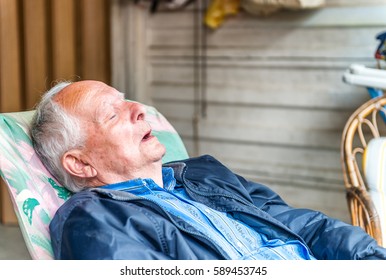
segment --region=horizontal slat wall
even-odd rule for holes
[[[225,21],[219,29],[207,33],[206,117],[200,117],[198,125],[198,154],[210,153],[214,155],[235,171],[247,177],[267,184],[277,191],[293,206],[318,209],[332,216],[349,221],[340,162],[340,141],[344,124],[353,110],[368,98],[365,89],[347,85],[342,82],[342,74],[351,63],[361,63],[371,66],[375,65],[373,54],[378,43],[375,38],[376,34],[386,30],[386,6],[380,1],[369,2],[328,1],[325,8],[313,11],[288,12],[284,11],[267,18],[261,18],[242,13]],[[148,39],[148,90],[151,94],[153,103],[172,123],[181,134],[191,154],[195,154],[196,140],[193,119],[195,115],[194,65],[194,10],[188,9],[181,12],[161,12],[149,18],[147,33]]]
[[[56,80],[72,80],[95,79],[110,83],[110,43],[109,0],[0,0],[0,112],[8,112],[32,109],[44,91],[51,87]],[[16,223],[5,186],[1,185],[0,199],[1,223]]]

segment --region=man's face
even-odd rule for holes
[[[144,106],[138,103],[125,101],[123,94],[103,83],[93,81],[89,81],[85,90],[74,91],[74,97],[77,102],[70,105],[74,114],[80,119],[82,129],[87,137],[86,144],[82,151],[86,160],[103,176],[102,181],[107,184],[140,177],[145,176],[146,172],[155,164],[160,164],[162,158],[165,153],[165,147],[151,133],[151,127],[145,120],[146,114],[146,110]]]

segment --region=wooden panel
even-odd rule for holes
[[[0,16],[1,20],[0,29],[0,112],[8,112],[20,110],[22,103],[21,97],[22,87],[19,81],[21,77],[20,62],[20,36],[19,29],[18,6],[16,1],[12,0],[0,0]]]
[[[217,117],[217,121],[212,119],[203,119],[199,121],[198,132],[201,145],[200,153],[208,153],[207,147],[211,147],[210,153],[227,159],[227,163],[233,165],[237,162],[240,164],[239,169],[248,170],[254,170],[271,176],[273,180],[279,180],[284,173],[286,177],[308,177],[309,183],[318,178],[324,178],[326,185],[333,182],[332,186],[338,186],[337,182],[342,180],[341,169],[339,155],[340,132],[333,129],[319,130],[319,128],[305,130],[291,129],[291,125],[288,129],[280,128],[275,125],[262,127],[257,124],[249,124],[245,122],[221,122]],[[193,121],[170,118],[169,119],[185,141],[193,141]],[[305,114],[305,118],[313,119],[312,115]],[[329,114],[323,114],[329,119]],[[288,116],[292,114],[287,112]],[[314,186],[310,184],[311,189]]]
[[[26,107],[30,109],[33,107],[40,98],[41,94],[47,87],[46,83],[52,80],[49,74],[49,61],[50,55],[48,45],[48,33],[47,4],[47,0],[23,0],[24,30],[24,55],[25,59],[24,70],[25,80],[26,102]]]
[[[201,145],[201,153],[211,153],[226,161],[227,165],[247,173],[262,176],[269,178],[273,181],[282,182],[286,180],[306,181],[311,182],[317,178],[325,178],[321,181],[316,181],[308,188],[318,188],[322,185],[325,186],[329,185],[329,188],[335,188],[341,180],[341,175],[336,171],[340,171],[339,154],[336,150],[330,149],[326,149],[304,148],[300,149],[296,147],[275,145],[259,144],[214,140],[203,137]],[[186,138],[188,143],[192,141],[192,138]]]
[[[85,78],[98,79],[106,82],[110,82],[109,29],[109,1],[105,0],[12,0],[0,0],[0,112],[18,111],[33,108],[43,92],[52,85],[55,80],[76,80]],[[1,222],[17,221],[13,215],[10,221],[3,213],[14,213],[3,183],[0,188],[2,213]]]
[[[229,108],[208,104],[208,117],[200,120],[200,136],[206,138],[219,141],[239,141],[245,144],[256,144],[267,143],[270,145],[289,145],[295,147],[315,147],[323,149],[332,149],[337,150],[340,144],[340,130],[336,129],[340,122],[344,124],[343,117],[349,115],[337,112],[315,111],[295,111],[283,109],[259,108],[237,107]],[[186,115],[181,117],[183,113],[189,114],[193,113],[190,105],[174,104],[167,106],[157,103],[157,108],[160,108],[160,112],[164,112],[167,107],[171,108],[180,107],[178,114],[167,114],[168,118],[183,136],[189,137],[193,137],[190,119],[186,119]],[[315,119],[319,119],[321,124],[317,126],[313,123]],[[254,118],[261,121],[246,121],[250,118]],[[242,112],[236,119],[232,115]],[[307,117],[309,122],[304,121]],[[333,122],[337,119],[339,123]]]
[[[385,3],[375,1],[371,4],[384,4],[378,6],[366,5],[359,1],[337,1],[333,4],[329,3],[326,8],[313,11],[281,12],[271,17],[263,18],[242,13],[225,21],[221,28],[207,33],[206,60],[207,64],[205,96],[197,99],[195,84],[194,16],[192,7],[178,13],[165,12],[156,14],[147,20],[147,40],[145,45],[147,49],[148,91],[151,95],[153,104],[164,114],[180,133],[191,155],[206,153],[214,155],[238,173],[248,178],[265,183],[275,189],[292,205],[317,209],[337,218],[349,221],[340,162],[340,139],[345,122],[354,109],[369,98],[366,89],[342,83],[342,75],[351,63],[360,63],[374,67],[376,63],[373,56],[378,43],[374,37],[386,28]],[[206,117],[200,116],[197,123],[193,122],[198,105],[202,101],[207,105]]]
[[[21,110],[22,105],[22,98],[21,100],[22,87],[19,81],[21,77],[20,62],[20,41],[18,9],[17,1],[11,0],[0,0],[0,17],[1,21],[0,26],[0,112],[9,112]],[[17,222],[16,216],[13,210],[7,189],[4,182],[0,178],[0,220],[5,224],[16,224]]]
[[[323,8],[312,10],[305,10],[293,11],[283,10],[266,17],[262,17],[251,15],[241,10],[237,15],[226,19],[220,28],[214,30],[208,33],[213,34],[225,29],[239,29],[240,31],[257,27],[274,28],[281,27],[279,28],[288,27],[294,30],[298,28],[312,28],[324,26],[328,26],[337,28],[352,27],[357,27],[359,28],[371,26],[375,27],[384,25],[386,5],[384,0],[374,0],[379,3],[373,4],[357,4],[350,0],[344,0],[350,2],[343,5],[334,5],[329,3]],[[192,4],[189,8],[177,13],[171,12],[158,13],[152,17],[149,23],[149,32],[158,32],[158,30],[167,29],[174,31],[182,29],[192,28],[195,24]]]
[[[52,52],[53,56],[52,67],[52,80],[76,80],[75,74],[77,74],[76,67],[76,21],[75,0],[56,0],[51,2],[52,8],[52,40]]]
[[[385,4],[385,1],[383,0],[327,0],[326,3],[327,4],[331,6],[353,6],[351,5],[361,6],[374,5],[381,4]]]
[[[358,87],[340,84],[333,87],[328,83],[315,84],[315,89],[300,91],[299,87],[289,88],[285,89],[285,84],[281,83],[269,84],[262,83],[258,90],[254,86],[235,85],[229,85],[226,87],[218,86],[209,84],[207,88],[207,101],[217,103],[228,103],[258,105],[269,105],[284,106],[317,108],[342,109],[345,111],[349,111],[356,106],[369,98],[365,89]],[[150,90],[156,93],[153,98],[153,102],[193,102],[194,94],[191,83],[173,83],[161,82],[150,85]],[[339,76],[335,78],[339,80]]]
[[[209,102],[219,102],[231,104],[261,105],[280,107],[284,106],[300,108],[331,109],[339,109],[350,110],[361,102],[367,100],[367,94],[364,88],[346,85],[342,81],[342,74],[348,66],[346,62],[336,65],[325,66],[310,62],[311,65],[305,66],[294,62],[290,67],[280,62],[262,63],[251,66],[251,64],[229,61],[221,64],[208,62],[207,77],[207,93],[206,97]],[[180,63],[156,62],[148,69],[152,76],[150,87],[154,93],[153,97],[155,100],[176,101],[193,101],[194,97],[193,83],[194,71],[192,63]]]
[[[374,35],[384,31],[384,27],[364,27],[348,29],[344,29],[332,27],[302,28],[289,27],[285,25],[273,28],[257,24],[254,28],[225,28],[208,34],[207,41],[207,53],[209,57],[220,58],[227,56],[245,57],[251,60],[261,57],[274,57],[293,60],[298,59],[304,60],[309,57],[321,58],[326,57],[338,59],[343,57],[360,59],[372,57],[374,53],[374,47],[378,45]],[[191,46],[194,31],[188,27],[185,29],[178,29],[171,33],[169,29],[161,29],[156,32],[152,32],[150,39],[151,55],[159,57],[168,56],[176,57],[192,55],[194,50]]]
[[[80,37],[82,38],[81,45],[80,63],[81,71],[81,79],[91,79],[103,81],[109,84],[110,80],[109,53],[109,43],[109,1],[103,0],[80,0],[80,8],[82,15],[80,19],[81,32]]]

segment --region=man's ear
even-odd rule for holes
[[[84,178],[91,178],[96,176],[97,175],[97,171],[84,157],[81,151],[79,150],[70,150],[63,155],[62,160],[63,167],[72,175],[77,177]]]

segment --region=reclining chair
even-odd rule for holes
[[[380,245],[386,247],[386,138],[381,135],[386,136],[386,128],[385,124],[386,118],[386,96],[381,96],[370,100],[358,108],[350,117],[345,126],[342,137],[341,148],[341,161],[343,170],[347,201],[352,223],[354,225],[362,227],[366,232],[375,238]]]
[[[4,113],[0,115],[0,174],[7,186],[20,228],[28,250],[32,259],[53,259],[53,254],[50,240],[49,229],[49,224],[56,211],[72,194],[61,186],[46,169],[41,162],[33,149],[29,132],[30,124],[34,111],[25,111],[27,112]],[[181,139],[175,130],[165,118],[153,107],[147,106],[147,120],[153,128],[153,134],[165,145],[167,152],[163,159],[164,163],[165,162],[187,158],[188,154]]]

